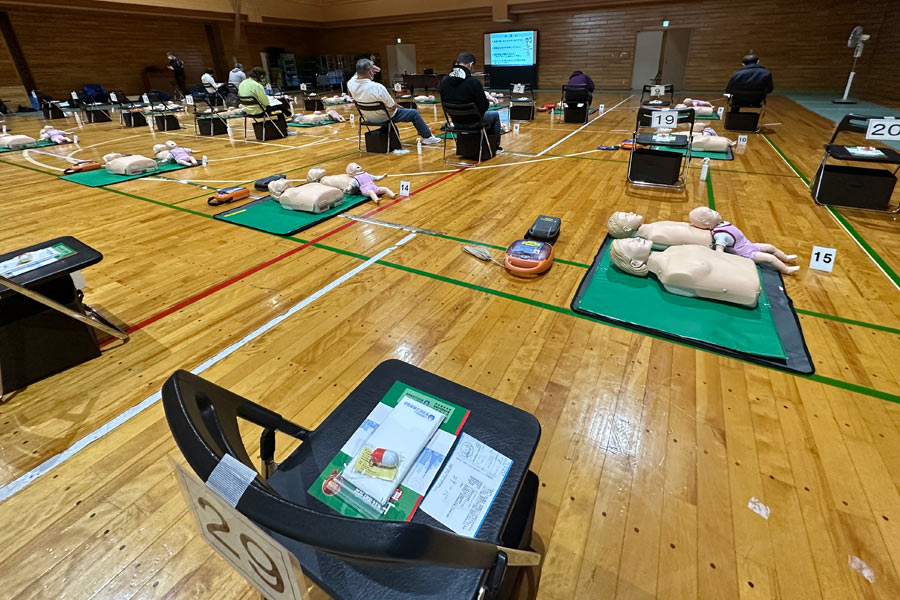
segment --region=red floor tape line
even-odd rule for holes
[[[180,302],[129,327],[126,331],[131,334],[163,318],[211,295],[258,272],[267,267],[293,255],[312,245],[336,234],[359,222],[350,220],[346,223],[327,232],[282,254],[257,265],[239,274],[221,282]],[[410,196],[417,194],[465,170],[465,166],[423,186],[413,191]],[[402,201],[408,197],[399,197],[390,202],[364,214],[367,217],[378,213]],[[114,340],[110,339],[100,344],[101,348]]]

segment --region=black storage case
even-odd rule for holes
[[[729,131],[750,132],[756,132],[759,127],[759,120],[761,113],[753,111],[742,112],[734,111],[726,111],[724,114],[724,129]]]
[[[466,159],[475,160],[479,160],[479,141],[481,144],[481,159],[483,160],[494,156],[499,145],[500,136],[496,136],[488,135],[486,141],[480,129],[471,131],[456,131],[456,154]]]
[[[253,128],[255,136],[258,141],[267,141],[286,137],[287,126],[286,121],[283,117],[273,120],[261,120],[253,123]]]
[[[147,121],[143,113],[136,111],[124,111],[122,114],[122,122],[125,127],[132,127],[147,126]]]
[[[181,128],[180,124],[176,116],[172,114],[154,115],[154,121],[156,129],[163,131],[176,130]]]
[[[365,132],[365,144],[366,152],[371,153],[380,153],[385,154],[397,149],[401,149],[402,143],[393,127],[388,126],[385,132],[374,130]]]
[[[533,103],[529,104],[512,104],[510,107],[510,121],[530,121],[534,119],[535,108]]]
[[[897,178],[890,170],[827,164],[816,173],[817,184],[812,187],[813,198],[821,204],[825,204],[888,211]]]
[[[199,135],[208,136],[222,135],[227,133],[227,122],[217,117],[202,117],[197,119]]]

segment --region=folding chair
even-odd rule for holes
[[[481,163],[486,150],[488,160],[495,156],[499,140],[496,136],[489,136],[487,132],[487,126],[484,122],[481,114],[474,103],[458,103],[443,101],[442,106],[445,118],[443,145],[443,163],[458,166],[472,166]],[[450,135],[455,136],[456,146],[456,154],[477,161],[474,163],[451,162],[446,159],[447,140]],[[476,154],[472,141],[478,144],[478,149]],[[471,139],[477,137],[477,141]]]
[[[366,128],[365,138],[366,146],[366,152],[373,153],[388,153],[402,146],[398,128],[391,120],[391,116],[383,102],[360,102],[353,100],[359,114],[358,125],[358,151],[362,153],[362,127]],[[368,119],[365,113],[383,114],[384,119]]]
[[[112,120],[109,110],[105,108],[106,105],[102,104],[92,96],[84,92],[75,92],[78,96],[77,104],[80,105],[84,122],[89,123],[94,123],[109,122]]]
[[[207,136],[212,136],[226,134],[228,128],[227,119],[220,116],[225,110],[216,107],[210,100],[209,94],[190,94],[194,105],[194,114],[195,130],[198,135]],[[202,104],[206,104],[206,108],[201,109]]]
[[[848,114],[837,124],[828,144],[824,145],[824,154],[810,189],[814,201],[821,205],[837,205],[883,212],[900,213],[900,204],[891,210],[890,204],[900,167],[900,154],[893,148],[880,146],[868,151],[860,151],[858,146],[850,146],[834,143],[841,132],[849,132],[867,135],[870,120],[884,117],[868,115]],[[841,161],[880,165],[889,165],[888,168],[871,168],[855,166],[828,164],[828,158]],[[900,118],[892,126],[900,130]]]
[[[113,90],[110,94],[110,99],[113,105],[119,107],[120,115],[120,125],[123,127],[129,127],[147,126],[146,116],[139,109],[144,106],[139,96],[137,100],[130,100],[123,90]]]
[[[641,106],[660,107],[672,106],[675,104],[674,97],[674,85],[670,84],[662,84],[658,85],[643,85],[640,103]]]
[[[561,100],[563,107],[563,122],[568,123],[586,123],[590,112],[590,105],[592,101],[592,95],[587,89],[586,85],[562,85],[562,91]]]
[[[234,508],[271,535],[295,556],[305,575],[336,599],[371,600],[376,598],[449,600],[510,599],[525,570],[539,563],[540,555],[530,549],[534,514],[539,480],[528,468],[540,435],[540,425],[533,415],[405,363],[391,359],[378,365],[314,430],[308,430],[251,401],[188,372],[177,371],[163,384],[162,402],[171,432],[190,468],[215,491],[228,468],[245,472],[248,477],[232,496]],[[306,491],[393,385],[399,382],[470,410],[461,432],[486,442],[513,462],[475,538],[454,534],[418,509],[409,522],[351,518],[338,514]],[[261,472],[255,468],[242,439],[238,419],[263,429],[260,438]],[[303,441],[283,463],[275,463],[276,432]]]
[[[241,105],[245,106],[244,115],[244,139],[247,140],[247,119],[250,118],[253,123],[254,133],[259,141],[265,141],[268,139],[278,139],[286,137],[287,133],[287,127],[284,116],[281,112],[278,119],[273,119],[270,115],[256,98],[252,96],[240,96],[239,94],[238,99]],[[253,108],[258,109],[258,113],[252,114],[247,111],[246,108]]]
[[[533,87],[531,83],[520,83],[518,84],[510,83],[509,88],[509,112],[511,121],[530,121],[534,119],[535,109],[536,104]],[[518,93],[515,91],[520,84],[522,92]]]
[[[695,122],[695,112],[693,108],[673,109],[659,109],[642,105],[638,110],[633,138],[634,148],[630,151],[626,176],[627,182],[636,186],[684,189],[691,156],[693,126]],[[687,131],[680,133],[674,131],[670,138],[660,138],[658,133],[644,133],[640,130],[662,127],[674,129],[681,125],[688,125]],[[674,122],[653,126],[653,115],[665,113],[674,116]],[[684,156],[679,152],[654,149],[650,146],[669,147],[684,150]]]
[[[735,88],[731,94],[726,94],[727,99],[723,126],[725,130],[744,132],[759,132],[763,115],[765,110],[766,93],[757,89]]]
[[[175,114],[176,111],[167,107],[165,102],[158,92],[152,91],[147,93],[150,106],[150,113],[153,117],[156,129],[161,131],[165,131],[181,129],[181,125]],[[164,105],[162,109],[154,109],[153,107],[158,104]]]

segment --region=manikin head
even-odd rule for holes
[[[325,175],[327,171],[323,168],[313,168],[308,171],[307,182],[317,182],[321,180]]]
[[[632,237],[643,223],[643,217],[633,212],[623,212],[619,211],[612,214],[609,218],[607,224],[607,228],[610,235],[615,238],[625,238]]]
[[[163,151],[167,151],[167,146],[164,144],[156,144],[153,146],[153,150],[154,154],[158,154]]]
[[[352,177],[353,176],[364,172],[362,167],[356,163],[349,163],[346,169],[346,173]]]
[[[111,154],[104,155],[103,158],[104,163],[108,163],[115,159],[125,156],[124,154],[118,153],[109,153]]]
[[[717,211],[705,206],[700,206],[689,212],[689,222],[695,227],[702,229],[712,229],[724,221],[721,216]]]
[[[268,185],[268,189],[271,195],[276,199],[280,198],[281,195],[289,188],[293,187],[293,183],[287,179],[280,179],[270,182]]]
[[[177,144],[173,141],[170,140],[165,142],[165,147],[171,150],[177,147]]]
[[[611,262],[623,272],[637,276],[646,277],[649,271],[647,263],[652,250],[652,241],[641,238],[614,239],[610,244],[609,253]]]

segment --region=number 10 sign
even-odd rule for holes
[[[246,517],[226,502],[192,473],[173,461],[174,468],[189,508],[197,523],[201,536],[220,556],[234,568],[268,600],[304,600],[300,585],[306,586],[306,580],[294,556],[285,548]]]

